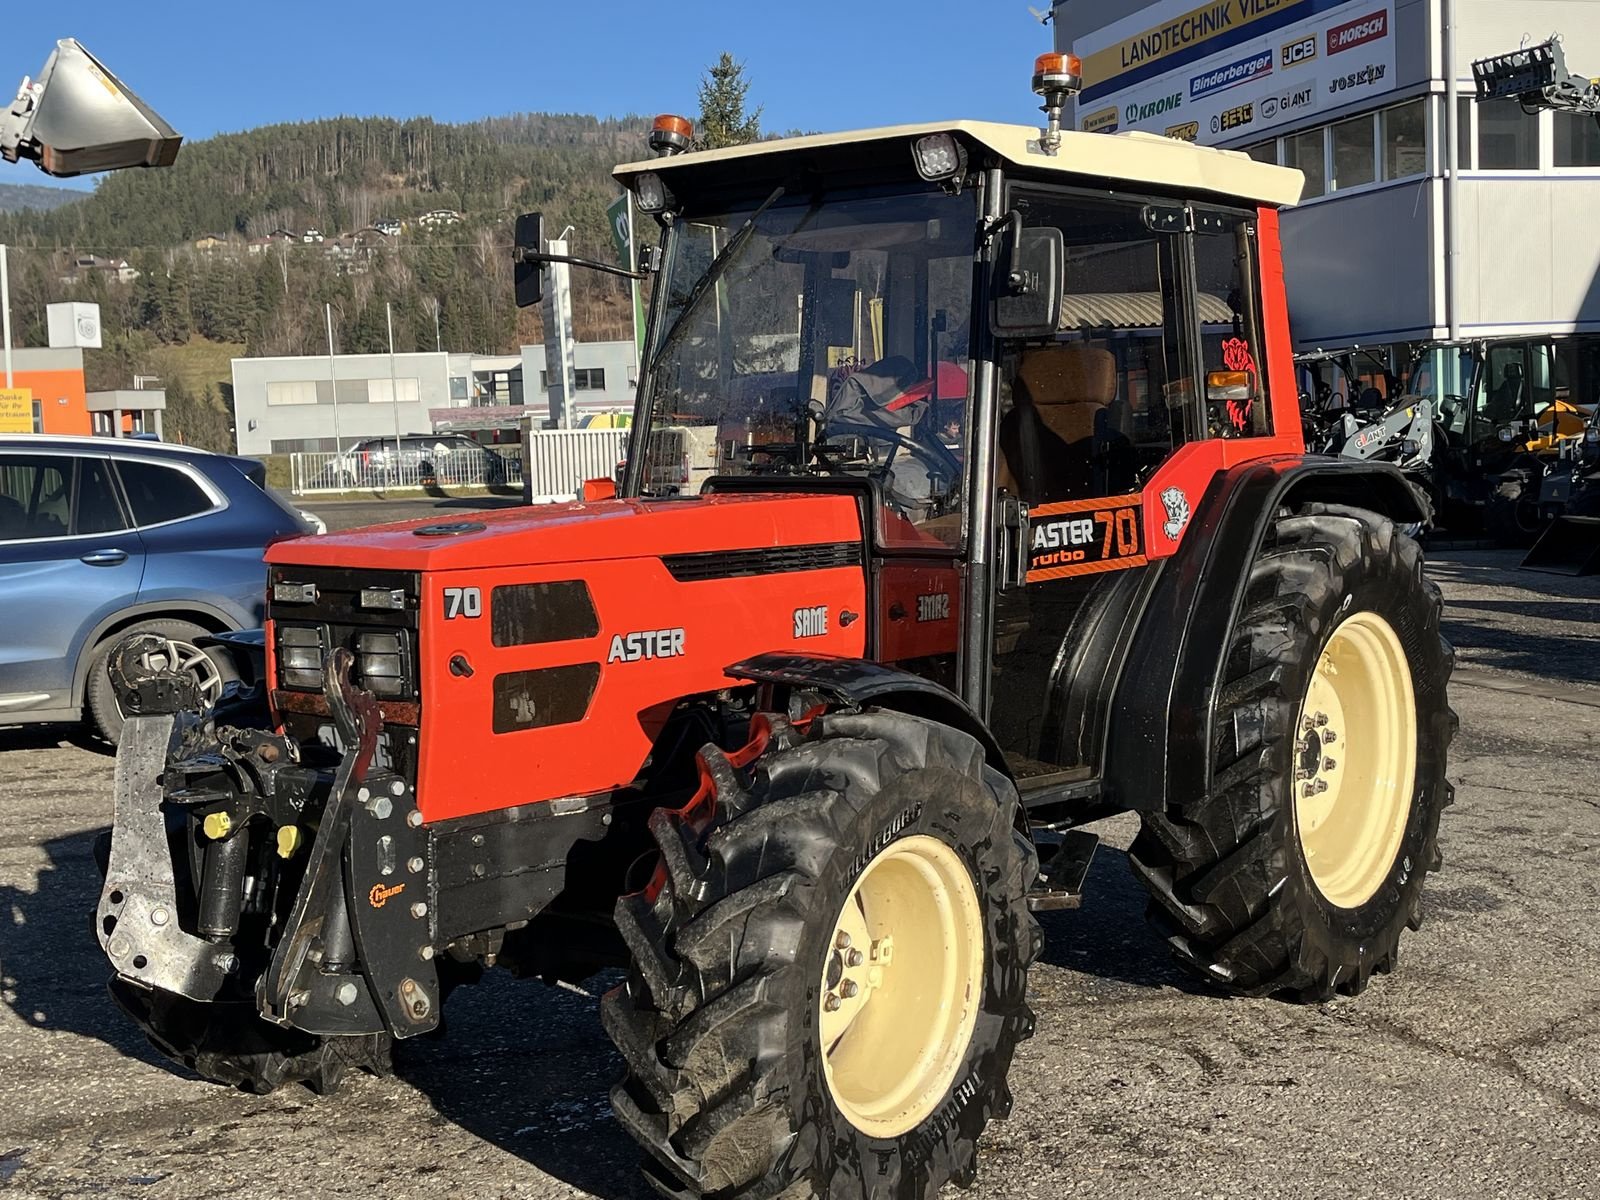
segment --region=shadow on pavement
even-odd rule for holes
[[[1222,994],[1183,968],[1144,918],[1148,895],[1131,871],[1125,851],[1102,845],[1097,851],[1084,887],[1084,900],[1080,909],[1038,914],[1046,937],[1040,962],[1101,979],[1147,988],[1166,988],[1216,998]]]
[[[88,725],[43,724],[19,726],[0,726],[0,753],[12,750],[43,750],[54,749],[69,745],[108,758],[114,755],[114,747],[99,738]]]
[[[460,988],[451,995],[447,1010],[448,1033],[442,1038],[425,1038],[401,1044],[395,1055],[397,1074],[428,1097],[440,1116],[576,1188],[610,1200],[642,1200],[655,1194],[644,1182],[638,1168],[640,1150],[612,1116],[608,1090],[622,1076],[622,1061],[599,1024],[598,997],[621,980],[615,972],[601,975],[583,985],[589,995],[492,972],[477,986]]]
[[[92,925],[102,878],[93,856],[94,841],[106,830],[96,829],[50,839],[39,845],[48,860],[35,877],[30,892],[8,883],[0,885],[0,998],[29,1027],[56,1032],[68,1032],[102,1041],[130,1056],[152,1064],[169,1066],[111,1000],[106,985],[111,973],[93,932]]]

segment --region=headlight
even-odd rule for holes
[[[324,648],[321,631],[314,627],[280,625],[276,627],[276,655],[279,678],[284,687],[304,691],[321,691]]]
[[[356,641],[356,669],[365,688],[378,697],[395,697],[407,694],[410,690],[410,681],[408,677],[405,633],[397,632],[365,632],[358,635]]]
[[[635,182],[635,199],[641,212],[654,214],[664,211],[668,206],[671,196],[659,174],[651,172],[640,175]]]
[[[924,180],[937,181],[957,176],[964,168],[966,161],[965,151],[955,137],[947,132],[927,136],[917,140],[913,146],[913,155],[917,171]]]
[[[1514,427],[1509,425],[1500,427],[1497,431],[1497,435],[1500,441],[1507,443],[1514,441],[1516,436],[1516,431]]]

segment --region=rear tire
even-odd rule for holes
[[[617,923],[635,961],[630,980],[602,1001],[603,1023],[626,1059],[627,1075],[611,1093],[618,1119],[653,1156],[646,1173],[668,1195],[732,1198],[819,1195],[921,1200],[950,1180],[965,1186],[975,1179],[977,1141],[989,1119],[1010,1112],[1006,1076],[1017,1041],[1032,1035],[1034,1019],[1025,999],[1026,974],[1043,940],[1025,900],[1038,866],[1032,843],[1017,828],[1017,792],[970,736],[932,722],[885,711],[818,717],[803,737],[776,716],[764,756],[743,772],[712,746],[699,755],[709,783],[702,810],[657,811],[650,822],[664,861],[651,888],[618,901]],[[885,872],[931,880],[928,904],[898,902],[894,890],[868,893]],[[903,917],[937,910],[949,916],[944,952]],[[900,930],[900,965],[883,947]],[[968,980],[968,986],[926,987],[931,978]],[[859,932],[854,944],[840,936],[850,922]],[[963,1014],[958,1022],[937,1015],[941,1007]]]
[[[1441,593],[1423,574],[1421,550],[1385,517],[1359,509],[1314,505],[1278,521],[1258,554],[1225,656],[1211,721],[1212,783],[1205,794],[1144,817],[1129,860],[1151,895],[1150,917],[1180,959],[1213,982],[1246,994],[1283,993],[1308,1000],[1362,991],[1371,974],[1393,968],[1402,932],[1420,925],[1422,880],[1442,863],[1436,836],[1440,814],[1453,798],[1445,777],[1446,751],[1457,722],[1445,696],[1453,655],[1440,633]],[[1393,718],[1364,717],[1385,705],[1323,701],[1329,687],[1355,689],[1368,677]],[[1362,670],[1360,647],[1376,646],[1375,670]]]
[[[200,652],[194,643],[207,636],[209,631],[191,622],[175,619],[155,619],[138,622],[106,638],[93,650],[85,688],[89,714],[102,738],[114,746],[118,741],[124,721],[107,669],[110,654],[125,638],[140,634],[150,634],[167,639],[176,645],[180,654],[203,653],[215,671],[215,693],[220,693],[221,686],[239,678],[228,652],[219,648]]]

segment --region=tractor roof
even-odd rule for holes
[[[1126,182],[1184,195],[1203,193],[1278,207],[1297,203],[1303,187],[1303,175],[1297,170],[1261,163],[1240,152],[1200,146],[1173,138],[1139,132],[1112,134],[1063,131],[1058,154],[1046,155],[1038,147],[1040,132],[1036,127],[985,122],[959,121],[908,125],[762,141],[746,145],[633,162],[615,167],[614,175],[624,183],[648,171],[686,179],[701,169],[714,174],[719,163],[752,168],[760,161],[802,157],[812,152],[890,142],[907,144],[921,136],[949,131],[962,137],[971,149],[982,149],[1018,168],[1068,177]]]

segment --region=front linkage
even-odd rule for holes
[[[302,743],[269,731],[259,695],[233,690],[207,714],[191,682],[169,672],[144,672],[137,664],[145,648],[133,637],[113,653],[109,672],[128,721],[115,772],[115,822],[95,930],[117,973],[112,992],[162,1050],[207,1076],[261,1091],[295,1078],[329,1087],[346,1065],[386,1071],[389,1039],[427,1032],[438,1024],[443,995],[434,959],[434,906],[429,895],[430,845],[406,770],[385,751],[374,697],[350,684],[350,652],[337,650],[324,666],[324,689],[338,744]]]

